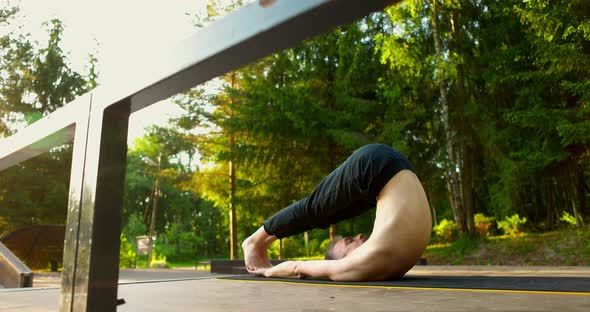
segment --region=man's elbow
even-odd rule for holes
[[[309,275],[307,273],[306,275],[305,268],[302,261],[294,261],[293,264],[293,272],[296,277],[300,278],[304,278]]]

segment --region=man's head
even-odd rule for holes
[[[368,239],[361,233],[354,237],[346,237],[336,236],[330,243],[327,248],[325,260],[336,260],[344,258],[361,245]]]

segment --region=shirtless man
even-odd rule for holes
[[[247,269],[251,273],[268,277],[302,278],[307,277],[326,277],[335,281],[364,281],[393,279],[401,277],[412,268],[427,246],[431,233],[431,216],[425,192],[410,163],[401,153],[384,144],[371,144],[362,147],[356,151],[342,164],[322,181],[309,196],[285,208],[270,218],[242,244]],[[325,260],[295,261],[286,261],[272,268],[267,253],[268,246],[277,239],[297,234],[313,228],[323,228],[340,221],[360,214],[376,205],[376,215],[372,234],[368,239],[361,234],[354,237],[340,238],[330,243]]]

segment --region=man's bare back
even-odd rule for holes
[[[351,253],[348,257],[364,259],[364,264],[374,269],[365,276],[367,280],[377,280],[401,277],[415,264],[425,250],[431,235],[431,216],[428,202],[423,188],[415,174],[408,170],[403,170],[394,176],[385,186],[380,193],[377,202],[376,215],[372,234],[367,241]]]
[[[344,239],[333,245],[334,253],[343,257],[336,260],[288,261],[272,268],[266,255],[266,249],[276,238],[266,233],[262,227],[243,243],[246,266],[251,273],[267,276],[284,277],[327,277],[333,280],[349,281],[381,280],[401,277],[415,264],[427,246],[431,233],[431,215],[426,195],[423,188],[416,175],[411,170],[402,170],[392,177],[382,189],[377,198],[377,208],[372,235],[367,239],[360,235],[354,238]]]

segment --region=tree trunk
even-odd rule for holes
[[[474,161],[473,159],[475,151],[468,147],[464,154],[465,155],[464,164],[462,172],[463,176],[462,182],[463,186],[463,194],[465,214],[465,223],[468,232],[473,234],[475,233],[474,214],[475,209],[474,182]]]
[[[567,181],[568,177],[569,176],[562,174],[560,178],[561,178],[558,182],[561,198],[561,202],[562,206],[561,210],[564,211],[570,211],[571,205],[570,193],[568,188],[568,184]],[[566,168],[562,168],[564,171],[568,169]],[[563,214],[563,212],[562,211],[560,217],[561,218]]]
[[[433,199],[431,195],[431,191],[429,189],[428,193],[429,201],[432,211],[432,216],[434,224],[434,226],[438,225],[437,212],[436,207],[433,203]]]
[[[172,218],[174,223],[179,224],[179,229],[182,233],[184,230],[184,226],[182,223],[182,219],[177,216],[179,215],[174,215]],[[180,253],[180,238],[178,237],[175,241],[174,246],[175,250],[175,254],[177,257]],[[179,220],[180,218],[180,222]]]
[[[229,138],[230,150],[229,170],[230,182],[229,208],[230,212],[230,259],[232,260],[237,259],[238,250],[237,227],[235,200],[235,186],[236,174],[234,156],[235,139],[233,131],[230,130]],[[235,71],[230,74],[231,80],[230,82],[232,90],[235,86]],[[230,97],[230,106],[232,105],[234,101],[233,97]],[[230,107],[230,118],[233,118],[233,113]]]
[[[465,67],[461,60],[456,64],[457,76],[456,82],[458,106],[462,108],[462,114],[459,128],[464,139],[460,141],[462,148],[457,150],[462,151],[463,158],[461,174],[462,194],[465,219],[465,226],[468,232],[474,234],[476,230],[474,222],[475,204],[475,185],[474,178],[476,175],[476,160],[477,150],[475,146],[475,133],[472,128],[472,117],[468,115],[467,110],[470,97],[467,90],[466,83]],[[451,46],[456,55],[463,55],[462,46],[462,42],[463,38],[460,25],[460,13],[456,10],[451,11]]]
[[[336,224],[332,224],[331,226],[330,224],[329,232],[329,236],[330,240],[333,240],[334,238],[337,234],[337,229]]]
[[[585,213],[587,211],[586,206],[585,194],[586,194],[585,190],[584,177],[584,172],[582,167],[576,164],[577,170],[575,170],[577,178],[577,190],[579,201],[579,211],[582,217],[582,221]]]
[[[305,247],[306,255],[308,258],[310,254],[309,251],[309,236],[307,231],[305,231],[304,234],[304,241]]]
[[[337,225],[335,224],[331,224],[329,228],[329,237],[331,241],[338,235],[337,232]],[[330,164],[330,168],[328,169],[332,170],[337,167],[337,163],[335,161],[335,157],[330,157],[329,160]],[[333,150],[336,148],[332,146],[331,149]]]
[[[580,213],[576,202],[576,198],[578,194],[577,189],[578,185],[577,180],[577,174],[574,167],[571,171],[570,169],[567,175],[568,175],[570,194],[570,199],[574,215],[576,222],[576,227],[579,228],[585,227],[584,226],[583,216]],[[570,168],[572,167],[574,166],[570,166]]]
[[[456,158],[455,149],[456,144],[455,139],[454,132],[449,120],[449,112],[447,90],[447,85],[445,78],[444,66],[439,66],[440,73],[439,80],[439,87],[443,124],[445,131],[447,157],[449,162],[448,175],[451,194],[453,212],[455,220],[461,232],[466,232],[464,218],[464,214],[459,186],[458,163]],[[435,49],[437,56],[438,62],[443,62],[443,57],[442,46],[439,32],[437,0],[430,1],[431,7],[431,18],[433,37]]]
[[[554,207],[552,189],[552,178],[547,178],[546,181],[546,198],[547,202],[546,219],[546,230],[548,230],[552,229],[553,225],[553,213]]]

